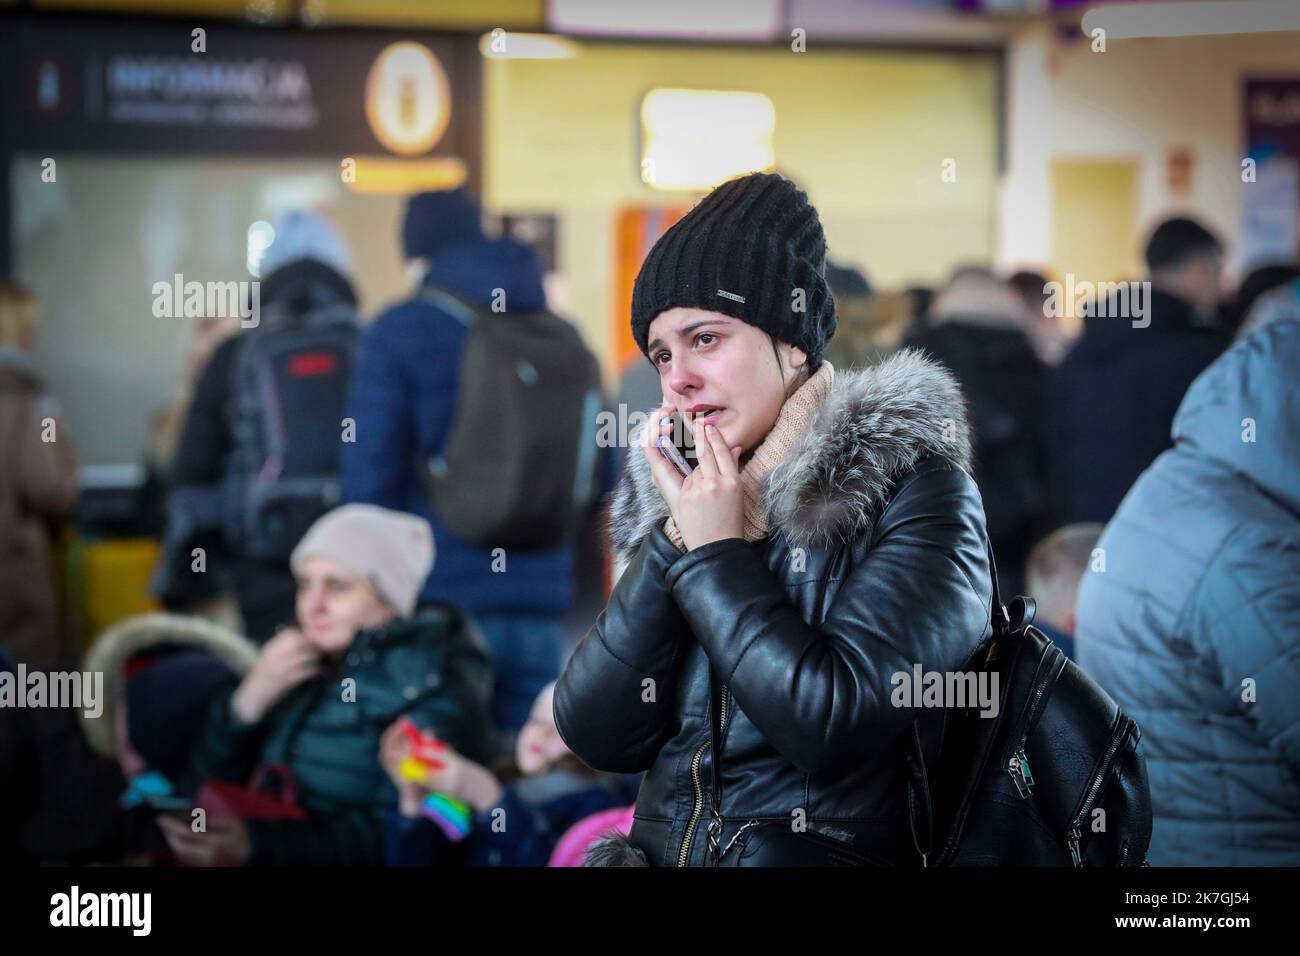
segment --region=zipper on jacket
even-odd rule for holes
[[[691,775],[694,791],[694,802],[679,854],[677,866],[686,867],[694,831],[703,810],[703,793],[699,775],[700,766],[704,754],[711,744],[707,740],[693,755],[691,766]],[[723,685],[721,696],[721,708],[720,731],[725,730],[728,717],[727,701],[729,694],[728,686]],[[721,750],[721,740],[719,740],[719,753]]]
[[[1082,866],[1081,841],[1081,829],[1085,818],[1090,811],[1110,770],[1114,757],[1120,746],[1127,737],[1133,720],[1122,714],[1119,723],[1100,764],[1085,793],[1083,803],[1071,822],[1067,840],[1073,865],[1077,867]]]

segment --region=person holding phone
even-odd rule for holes
[[[555,691],[556,727],[568,747],[595,769],[645,773],[629,837],[609,836],[587,859],[607,865],[815,864],[834,858],[895,865],[918,861],[909,824],[905,755],[915,724],[928,760],[937,757],[943,722],[891,703],[896,672],[959,670],[990,629],[991,579],[982,501],[970,473],[970,431],[959,386],[947,371],[917,351],[902,351],[874,368],[837,373],[822,355],[836,327],[835,304],[825,282],[826,244],[817,212],[802,191],[780,175],[755,173],[719,185],[659,239],[641,267],[632,296],[632,335],[659,374],[665,402],[633,445],[610,508],[612,547],[629,561],[605,608],[568,662]],[[697,460],[688,475],[673,464],[658,440],[672,435],[678,418],[692,435]]]

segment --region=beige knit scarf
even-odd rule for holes
[[[760,541],[769,535],[767,515],[761,503],[766,478],[795,445],[830,392],[834,379],[834,368],[824,360],[820,367],[785,401],[772,428],[741,469],[740,478],[744,500],[744,517],[743,536],[748,542]],[[676,547],[684,553],[688,550],[671,515],[664,524],[664,531]]]

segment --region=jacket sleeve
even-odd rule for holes
[[[351,378],[346,414],[355,421],[355,440],[342,445],[342,472],[343,494],[346,501],[376,504],[384,507],[402,509],[409,505],[405,498],[415,458],[416,436],[413,414],[413,390],[395,353],[390,347],[381,319],[362,336]]]
[[[395,808],[388,808],[384,818],[384,865],[390,867],[414,868],[431,867],[464,867],[467,860],[466,845],[472,838],[453,844],[442,832],[436,823],[424,816],[406,817]]]
[[[1243,524],[1220,549],[1216,558],[1208,564],[1197,590],[1196,610],[1189,632],[1207,659],[1218,661],[1222,686],[1232,706],[1241,708],[1269,749],[1300,778],[1300,697],[1295,692],[1300,683],[1300,657],[1297,653],[1297,637],[1300,633],[1300,553],[1294,528]],[[1247,679],[1253,680],[1253,701],[1247,694]]]
[[[441,669],[441,683],[437,692],[422,698],[404,713],[421,730],[431,731],[461,754],[479,763],[486,763],[491,757],[488,735],[491,726],[490,707],[493,679],[491,660],[486,647],[476,633],[473,639],[457,639],[458,647],[445,659]],[[459,628],[475,628],[468,617],[458,613],[455,626]]]
[[[911,477],[882,512],[871,548],[841,584],[820,627],[809,626],[755,549],[739,537],[712,542],[681,557],[668,572],[673,595],[720,678],[729,685],[738,705],[771,744],[792,763],[810,773],[838,770],[888,747],[918,716],[913,708],[893,706],[894,674],[903,673],[910,682],[916,663],[926,672],[960,670],[990,627],[991,592],[982,506],[974,482],[957,467],[938,461]]]
[[[71,510],[78,497],[78,459],[65,421],[60,415],[57,402],[47,395],[36,395],[30,400],[25,397],[20,400],[14,448],[5,450],[13,453],[15,489],[24,509],[35,514],[47,516],[61,516]],[[47,418],[54,422],[53,441],[45,441],[44,423]]]
[[[202,485],[216,483],[222,479],[225,460],[230,446],[230,407],[233,376],[239,340],[237,336],[219,344],[198,379],[189,405],[169,477],[170,485]]]
[[[650,767],[670,730],[680,664],[690,632],[670,593],[666,574],[671,563],[682,555],[659,527],[645,538],[613,590],[605,609],[573,652],[557,684],[554,697],[554,713],[558,730],[569,749],[596,770],[634,774]]]

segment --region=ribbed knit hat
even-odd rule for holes
[[[424,518],[368,504],[352,503],[336,508],[317,519],[291,553],[290,564],[295,574],[300,574],[307,558],[321,556],[336,562],[369,582],[381,598],[402,616],[410,616],[414,610],[422,587],[434,564],[434,547],[430,526]]]
[[[802,190],[778,174],[754,173],[720,184],[660,237],[644,260],[633,288],[632,333],[640,349],[648,355],[649,325],[661,312],[678,307],[692,307],[722,313],[762,329],[779,340],[797,346],[809,356],[809,370],[815,370],[837,326],[835,304],[825,279],[826,243],[818,214]]]

